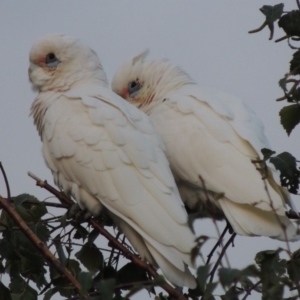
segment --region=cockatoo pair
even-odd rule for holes
[[[276,174],[270,168],[266,182],[271,198],[265,192],[264,183],[250,160],[258,157],[260,149],[268,146],[261,124],[252,111],[233,97],[220,94],[212,95],[199,88],[185,72],[166,61],[144,62],[145,52],[126,62],[115,75],[112,86],[116,94],[111,90],[101,64],[95,52],[69,36],[55,34],[43,37],[34,44],[30,52],[29,78],[33,86],[39,93],[32,105],[31,111],[43,144],[43,154],[47,165],[51,170],[56,184],[67,193],[73,196],[81,207],[96,215],[103,209],[110,215],[143,259],[160,268],[167,279],[175,285],[193,288],[197,285],[188,267],[192,265],[190,253],[195,244],[195,238],[187,224],[187,214],[172,175],[178,180],[182,195],[189,195],[187,204],[194,205],[202,198],[205,207],[224,215],[239,235],[261,235],[283,240],[295,240],[299,238],[296,227],[285,215],[286,205],[294,207],[288,193],[273,180]],[[204,190],[199,177],[203,178],[208,192]],[[197,196],[190,200],[194,190]],[[221,192],[223,197],[217,197]]]

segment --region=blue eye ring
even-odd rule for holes
[[[45,58],[45,64],[48,66],[46,67],[52,68],[56,68],[57,66],[60,62],[57,58],[53,52],[51,52],[47,54]]]
[[[128,92],[130,97],[135,97],[138,93],[140,90],[141,86],[142,86],[138,80],[134,80],[136,81],[131,81],[128,85]]]

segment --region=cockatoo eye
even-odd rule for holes
[[[138,93],[141,87],[141,84],[137,81],[133,81],[128,84],[128,92],[130,97],[135,97]]]
[[[45,63],[47,67],[52,68],[56,68],[57,66],[60,62],[55,55],[55,54],[51,52],[52,53],[48,53],[45,58]]]

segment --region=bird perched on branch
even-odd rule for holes
[[[47,166],[51,169],[55,182],[64,192],[72,195],[77,201],[81,208],[85,208],[94,215],[105,209],[141,256],[155,266],[159,266],[166,278],[176,285],[194,288],[196,283],[187,266],[192,265],[190,253],[195,244],[193,235],[187,224],[187,215],[164,153],[162,144],[148,116],[111,91],[105,74],[96,53],[72,37],[52,33],[35,42],[30,52],[29,77],[34,89],[38,91],[38,95],[32,104],[31,111],[43,144],[43,153]]]
[[[215,193],[218,197],[198,196],[199,201],[204,201],[208,207],[213,204],[222,211],[237,234],[249,236],[267,236],[281,240],[298,240],[299,236],[295,225],[286,217],[285,212],[288,205],[295,210],[294,205],[287,190],[279,185],[276,181],[277,173],[269,166],[265,182],[252,161],[260,158],[261,148],[270,148],[264,133],[262,124],[253,111],[235,97],[199,87],[185,71],[165,60],[146,61],[147,50],[124,63],[115,73],[112,83],[112,89],[129,102],[148,114],[160,135],[166,148],[166,153],[175,178],[197,187],[202,191],[205,187],[211,196]]]

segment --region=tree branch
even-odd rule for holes
[[[41,253],[52,266],[64,277],[79,291],[81,287],[80,284],[72,275],[61,263],[50,251],[46,246],[32,231],[25,222],[18,214],[14,208],[11,203],[6,200],[0,195],[0,205],[10,216],[20,228],[24,234]]]
[[[153,266],[142,260],[135,254],[133,253],[121,243],[112,235],[99,223],[92,217],[87,220],[88,223],[102,235],[109,240],[112,245],[117,249],[122,252],[125,257],[140,267],[146,270],[154,279],[160,276],[156,271]],[[32,173],[28,171],[28,175],[36,181],[36,185],[47,190],[54,195],[64,204],[68,205],[69,207],[75,203],[63,193],[59,191],[47,183],[47,181],[43,181],[38,177]],[[179,300],[186,300],[186,297],[166,282],[160,284],[160,287],[164,289],[172,298]]]
[[[265,27],[267,26],[267,21],[265,21],[259,28],[252,30],[248,31],[249,34],[256,33],[260,31]]]
[[[212,270],[209,275],[210,277],[210,278],[209,282],[212,283],[214,275],[223,257],[226,252],[227,248],[231,245],[229,244],[233,244],[234,239],[236,235],[236,233],[233,233],[227,242],[224,246]]]
[[[10,199],[11,199],[10,189],[6,174],[6,173],[3,167],[2,162],[0,162],[0,168],[3,175],[7,191],[7,198]]]

